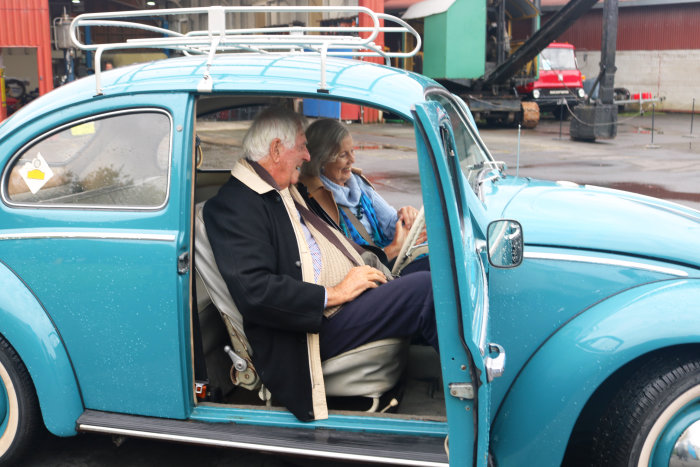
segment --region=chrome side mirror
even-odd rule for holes
[[[488,258],[491,265],[498,268],[512,268],[520,265],[523,258],[523,238],[522,227],[519,222],[512,220],[498,220],[492,222],[488,225],[487,234]]]

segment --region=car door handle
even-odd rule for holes
[[[178,256],[177,265],[177,271],[179,275],[183,275],[189,272],[189,252],[184,252]]]
[[[506,354],[505,350],[501,345],[494,343],[489,343],[489,354],[485,359],[484,363],[487,374],[487,381],[490,382],[494,379],[503,375],[505,369],[506,359]]]

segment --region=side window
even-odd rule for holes
[[[429,100],[433,100],[439,102],[443,107],[449,116],[451,124],[456,147],[456,151],[460,166],[464,175],[467,179],[469,183],[475,191],[476,177],[478,173],[483,167],[491,162],[491,158],[479,142],[467,120],[466,116],[462,111],[457,103],[447,96],[441,93],[431,93],[426,96]]]
[[[135,110],[108,114],[76,122],[58,129],[26,147],[15,158],[6,174],[4,196],[10,204],[73,207],[156,208],[165,205],[168,192],[171,134],[172,130],[171,119],[165,112],[153,110]]]

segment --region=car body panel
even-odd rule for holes
[[[53,433],[60,436],[75,435],[75,421],[84,409],[80,392],[69,356],[64,345],[61,335],[35,295],[5,263],[0,261],[0,320],[2,327],[0,334],[12,344],[27,368],[35,386],[45,425]]]
[[[592,306],[576,316],[543,342],[517,376],[496,416],[493,426],[493,451],[499,466],[540,465],[558,465],[562,461],[572,429],[584,405],[595,390],[614,372],[630,361],[652,351],[671,346],[697,343],[698,335],[682,324],[697,322],[697,299],[700,295],[700,279],[672,279],[654,282],[626,290]]]
[[[534,245],[552,245],[582,249],[617,252],[640,257],[655,258],[681,264],[700,266],[700,248],[690,249],[686,246],[700,238],[700,213],[675,204],[640,195],[592,186],[578,186],[553,182],[531,182],[512,199],[502,213],[504,217],[516,216],[527,232],[527,243]],[[674,239],[670,243],[669,236]]]
[[[48,130],[92,114],[101,115],[124,109],[165,109],[172,117],[172,157],[169,197],[164,207],[152,209],[16,206],[0,205],[0,214],[12,228],[4,230],[4,239],[0,243],[0,255],[40,300],[61,334],[74,366],[86,408],[154,416],[185,418],[190,410],[191,386],[183,370],[189,368],[189,313],[188,306],[189,276],[177,274],[177,257],[189,248],[189,218],[183,204],[190,199],[190,186],[179,181],[188,177],[190,159],[180,155],[186,152],[191,154],[191,133],[183,131],[184,117],[192,114],[191,98],[186,94],[153,94],[136,98],[126,96],[86,103],[35,119],[20,132],[3,138],[2,146],[20,148],[22,141],[32,140]],[[4,165],[13,153],[4,154]],[[54,285],[58,277],[62,287]]]

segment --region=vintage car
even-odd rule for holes
[[[17,462],[42,426],[59,437],[93,432],[324,458],[418,466],[691,465],[700,446],[700,212],[662,200],[603,188],[514,177],[488,153],[465,103],[428,78],[388,66],[351,59],[371,46],[381,21],[390,19],[359,7],[341,11],[370,17],[370,38],[361,39],[346,30],[337,37],[274,29],[241,38],[241,31],[225,32],[226,15],[246,13],[244,8],[209,7],[161,14],[209,14],[209,31],[118,44],[80,45],[100,55],[115,48],[169,47],[183,56],[101,72],[60,88],[32,102],[0,125],[1,197],[0,218],[0,464]],[[441,353],[399,340],[373,343],[323,363],[330,412],[327,419],[301,423],[261,387],[235,313],[235,299],[219,286],[201,217],[201,207],[230,176],[228,168],[207,168],[208,153],[225,150],[233,162],[239,140],[232,132],[217,145],[204,129],[221,122],[222,112],[244,116],[268,105],[296,105],[308,98],[359,105],[389,114],[414,128]],[[75,19],[73,28],[115,26],[118,14],[86,14]],[[120,15],[127,22],[145,12]],[[413,30],[395,19],[406,34]]]

